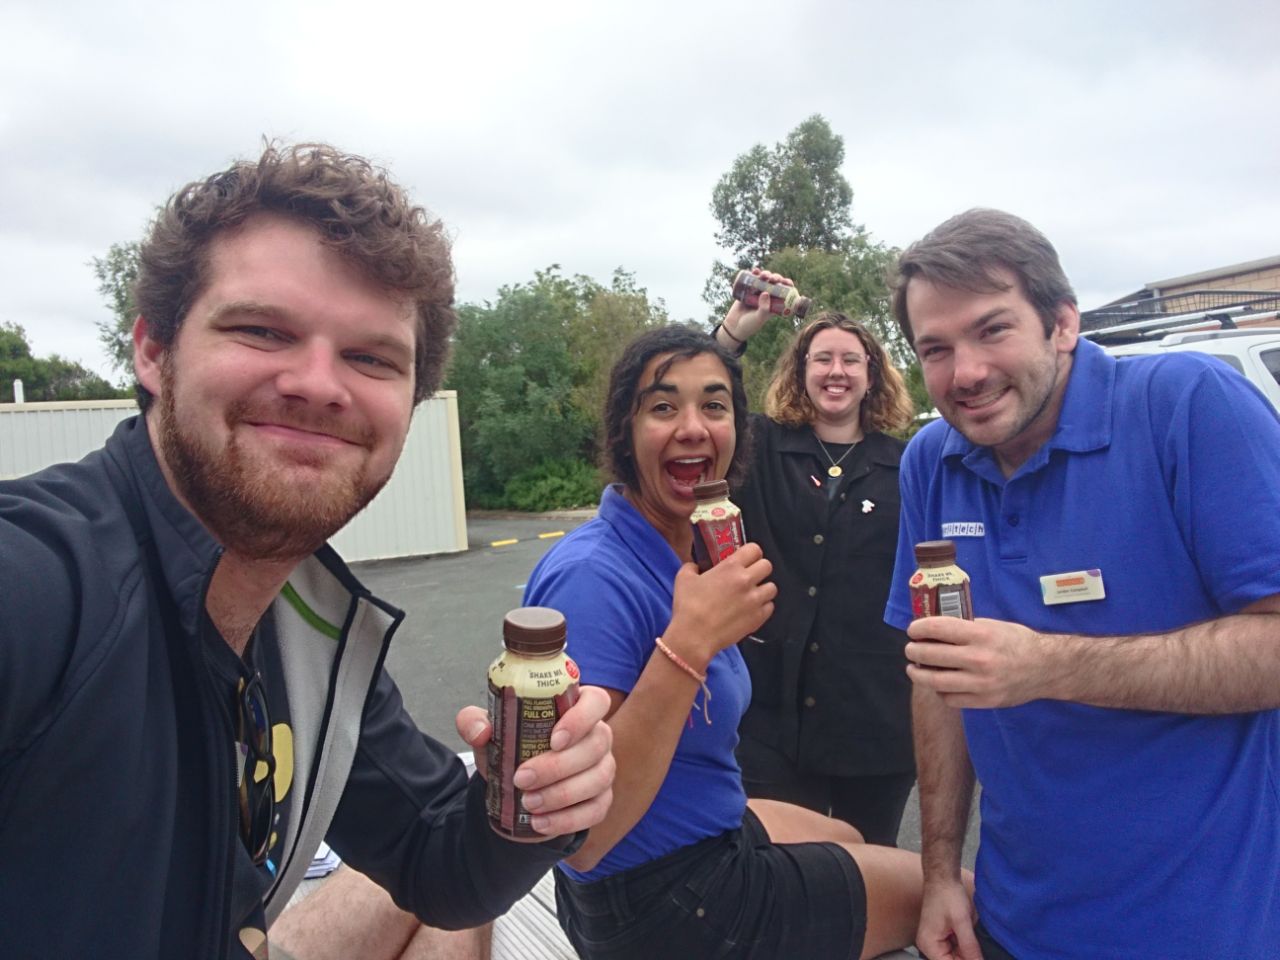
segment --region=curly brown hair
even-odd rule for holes
[[[826,329],[839,329],[855,335],[866,350],[868,367],[868,388],[860,406],[860,426],[864,433],[901,429],[909,423],[914,415],[914,406],[902,375],[893,365],[883,347],[864,325],[839,312],[828,311],[811,320],[797,332],[788,348],[779,355],[765,399],[766,414],[775,421],[792,426],[810,425],[817,419],[817,412],[805,389],[805,367],[810,345],[816,335]]]
[[[414,404],[436,391],[447,359],[449,338],[457,323],[454,308],[454,274],[449,241],[442,223],[411,202],[403,189],[367,160],[316,142],[284,147],[268,142],[259,160],[234,162],[228,169],[180,188],[159,212],[142,247],[134,301],[151,337],[167,348],[171,347],[190,308],[208,285],[211,241],[259,213],[275,213],[315,227],[322,242],[346,259],[371,282],[413,301],[416,315]],[[155,397],[137,383],[138,403],[145,413]]]

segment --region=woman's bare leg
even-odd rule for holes
[[[788,802],[755,798],[748,800],[748,806],[761,822],[773,843],[829,842],[861,844],[863,840],[861,833],[848,823]]]
[[[922,895],[922,872],[919,854],[894,848],[865,844],[857,830],[846,823],[791,804],[775,801],[752,799],[748,804],[764,826],[772,843],[836,842],[846,849],[858,865],[866,893],[866,931],[861,957],[865,959],[913,944],[919,920]]]
[[[896,848],[866,844],[844,845],[857,864],[862,875],[867,904],[866,932],[861,957],[865,960],[893,950],[908,947],[914,942],[920,918],[923,880],[920,858],[918,854]]]

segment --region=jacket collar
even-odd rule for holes
[[[777,424],[782,429],[776,447],[782,453],[792,454],[815,455],[819,450],[814,430],[808,425],[797,427],[784,424]],[[874,432],[865,435],[859,446],[863,448],[863,456],[869,461],[888,466],[898,466],[900,459],[900,444],[891,437],[881,432]]]
[[[129,512],[139,544],[153,541],[161,573],[177,608],[184,633],[197,635],[209,581],[222,553],[222,548],[198,519],[178,501],[163,475],[151,443],[144,415],[122,421],[105,445],[107,454],[126,476],[133,489],[120,490]]]
[[[224,550],[201,522],[174,495],[158,463],[143,415],[122,422],[104,446],[109,456],[128,478],[133,488],[121,490],[140,546],[154,541],[161,574],[178,610],[181,626],[187,635],[197,635],[210,579]],[[397,608],[372,596],[331,547],[325,543],[313,556],[349,595],[370,600],[394,616],[404,616]]]

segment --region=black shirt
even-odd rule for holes
[[[260,943],[266,939],[265,899],[276,879],[283,839],[288,829],[288,796],[293,780],[292,732],[289,720],[287,691],[272,616],[268,610],[249,643],[243,658],[237,656],[205,615],[206,658],[219,696],[227,706],[232,730],[237,730],[239,688],[242,681],[248,682],[256,672],[261,677],[268,718],[272,731],[272,750],[276,764],[273,788],[276,794],[272,829],[273,835],[264,864],[256,867],[239,832],[234,849],[233,878],[230,911],[233,935],[230,939],[228,960],[252,960]],[[231,747],[235,752],[238,776],[251,776],[253,763],[243,746],[233,735]]]
[[[742,510],[747,539],[759,543],[773,566],[778,592],[773,616],[756,634],[766,642],[740,645],[752,677],[753,699],[741,727],[743,738],[737,754],[746,774],[778,753],[807,773],[856,776],[910,772],[914,767],[910,719],[910,683],[905,672],[905,634],[883,623],[883,616],[894,567],[899,515],[898,466],[904,443],[883,433],[868,434],[840,463],[841,477],[828,477],[830,462],[810,427],[790,428],[759,415],[752,415],[753,451],[749,478],[732,496]],[[837,459],[847,447],[827,444],[831,456]]]

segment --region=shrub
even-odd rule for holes
[[[520,472],[507,482],[504,493],[505,506],[522,511],[533,512],[591,506],[598,504],[602,487],[600,475],[595,467],[582,460],[545,460],[533,468]]]

